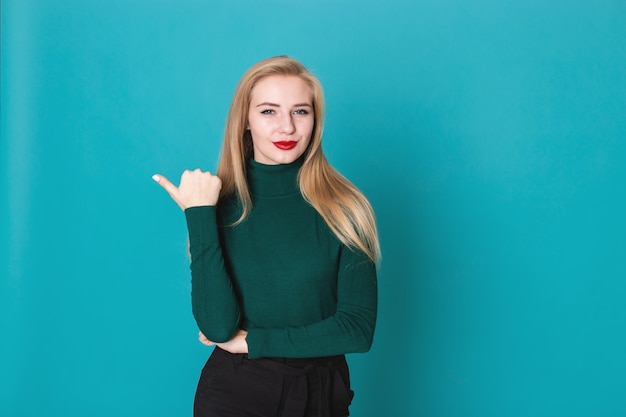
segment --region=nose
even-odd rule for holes
[[[282,133],[287,134],[291,134],[295,132],[295,125],[293,121],[291,113],[287,113],[282,116],[280,120],[279,132]]]

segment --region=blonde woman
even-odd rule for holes
[[[216,175],[198,170],[183,172],[178,188],[160,174],[153,177],[184,211],[188,226],[191,260],[193,314],[200,330],[200,342],[215,347],[202,372],[195,397],[194,412],[195,417],[240,416],[348,416],[352,394],[345,354],[369,351],[373,339],[377,310],[377,262],[379,258],[379,246],[373,211],[363,194],[328,164],[321,147],[324,113],[323,93],[319,81],[296,60],[282,56],[260,61],[244,74],[235,92],[227,120],[219,166]]]

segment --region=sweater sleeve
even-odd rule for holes
[[[231,339],[240,326],[241,310],[231,279],[226,269],[218,232],[216,206],[189,207],[185,212],[189,236],[189,249],[191,257],[192,295],[192,309],[194,317],[200,330],[208,339],[214,342],[225,342]]]
[[[337,281],[337,307],[335,313],[323,320],[301,326],[281,328],[248,328],[247,340],[250,358],[269,357],[316,357],[368,351],[373,341],[377,312],[377,273],[375,264],[363,253],[343,246],[340,257]]]

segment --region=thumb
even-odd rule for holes
[[[169,194],[173,196],[177,192],[178,188],[171,183],[166,177],[159,174],[152,175],[152,179],[164,188]]]
[[[161,187],[167,191],[170,196],[177,204],[180,208],[184,211],[186,207],[178,198],[178,188],[174,185],[165,177],[159,174],[152,175],[153,180],[158,183]]]

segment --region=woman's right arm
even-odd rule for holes
[[[215,343],[228,342],[239,328],[241,317],[240,306],[229,275],[226,269],[219,239],[215,206],[201,206],[191,207],[185,210],[189,234],[191,261],[192,289],[192,310],[200,331],[211,341]]]
[[[241,318],[241,310],[230,277],[227,273],[219,239],[216,215],[216,206],[221,188],[221,181],[217,176],[198,170],[184,172],[181,177],[180,185],[176,187],[166,178],[157,174],[152,178],[162,186],[185,213],[188,227],[191,259],[192,289],[192,310],[200,331],[210,340],[217,343],[229,341],[238,330]]]

